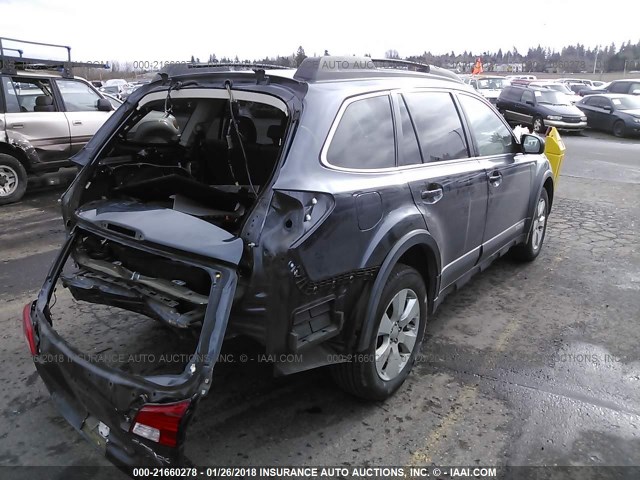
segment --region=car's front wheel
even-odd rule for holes
[[[0,154],[0,205],[8,204],[20,200],[26,191],[27,181],[27,174],[23,165],[13,156],[6,154]]]
[[[413,365],[417,353],[420,349],[426,324],[427,295],[424,282],[420,274],[414,269],[405,265],[398,264],[393,270],[383,290],[375,318],[374,334],[365,352],[347,358],[347,362],[334,365],[332,371],[335,380],[343,389],[359,397],[369,400],[384,400],[395,392],[406,379]]]
[[[512,253],[515,258],[522,261],[533,261],[539,254],[541,250],[545,236],[549,209],[549,200],[547,192],[544,187],[535,207],[534,214],[532,221],[531,229],[527,243],[517,246],[512,249]]]

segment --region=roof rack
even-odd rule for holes
[[[534,80],[522,79],[511,79],[510,82],[512,85],[527,86],[532,82],[534,82]]]
[[[430,73],[431,66],[428,64],[424,64],[416,62],[405,60],[399,59],[383,58],[385,59],[372,59],[372,61],[377,68],[385,68],[400,69],[420,72],[425,73]]]
[[[278,65],[259,63],[227,62],[223,63],[168,63],[159,71],[170,76],[183,75],[191,73],[210,73],[249,70],[257,71],[255,70],[278,69],[291,69],[288,67]]]
[[[7,74],[15,74],[19,70],[54,70],[60,72],[64,78],[68,78],[73,77],[73,67],[102,68],[106,69],[110,68],[108,64],[100,64],[84,62],[71,62],[71,47],[63,45],[45,43],[22,40],[4,37],[0,37],[0,73]],[[67,60],[53,60],[49,59],[25,57],[23,49],[3,46],[3,42],[7,41],[25,44],[58,48],[65,49],[67,54]],[[6,55],[6,51],[16,52],[19,56],[11,55]]]
[[[304,60],[295,72],[293,79],[310,82],[326,80],[366,78],[377,77],[396,77],[400,75],[424,78],[425,73],[436,75],[451,80],[460,82],[459,77],[454,73],[444,69],[426,64],[397,59],[375,59],[368,57],[344,57],[325,56],[321,57],[309,57]]]

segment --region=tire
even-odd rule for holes
[[[375,318],[374,334],[366,350],[354,356],[353,361],[336,364],[331,367],[332,374],[337,384],[346,391],[365,400],[379,401],[388,398],[400,387],[407,377],[414,363],[416,355],[420,350],[427,320],[427,295],[424,282],[420,274],[413,268],[399,263],[393,269],[383,290]],[[409,317],[403,320],[402,313]]]
[[[25,169],[21,162],[11,155],[0,153],[0,205],[3,205],[19,201],[23,196],[26,190],[27,184],[27,174]]]
[[[546,230],[549,208],[549,201],[547,191],[543,188],[535,207],[534,214],[531,226],[531,231],[527,243],[517,246],[512,249],[512,254],[514,258],[521,261],[530,262],[536,259],[542,248]]]
[[[621,120],[617,120],[614,124],[612,130],[613,135],[620,138],[625,136],[625,132],[626,130],[624,122]]]
[[[534,132],[540,134],[544,133],[546,130],[546,126],[545,128],[544,122],[541,116],[535,116],[533,119],[532,127]]]

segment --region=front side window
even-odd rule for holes
[[[532,104],[534,104],[534,96],[533,92],[526,90],[522,92],[522,102],[525,103],[529,102]]]
[[[49,80],[33,78],[13,77],[12,82],[15,94],[16,94],[20,112],[49,112],[56,111],[55,105]]]
[[[468,158],[468,149],[460,118],[450,94],[445,92],[413,92],[404,95],[412,118],[415,124],[424,162],[426,163],[449,160]]]
[[[81,82],[73,80],[57,80],[56,82],[61,94],[67,111],[71,112],[94,111],[98,111],[97,103],[100,98],[97,93],[92,90],[89,86]]]
[[[332,139],[326,155],[327,161],[331,164],[339,167],[359,169],[368,169],[387,168],[395,166],[395,142],[390,100],[387,94],[354,101],[347,106]]]
[[[485,156],[506,154],[515,152],[516,145],[511,130],[505,125],[496,112],[480,100],[467,95],[460,95],[459,99],[468,120],[470,130],[478,149],[479,156]]]

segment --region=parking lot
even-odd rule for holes
[[[423,351],[407,383],[385,403],[361,403],[335,387],[324,369],[275,379],[254,345],[240,339],[230,341],[226,351],[247,354],[247,360],[218,364],[211,392],[201,405],[188,432],[186,454],[195,464],[272,465],[640,465],[640,354],[638,348],[638,320],[640,316],[640,255],[638,244],[640,209],[640,140],[618,139],[603,133],[588,132],[581,135],[564,135],[567,151],[543,250],[537,261],[523,266],[504,258],[471,281],[463,290],[450,296],[429,321]],[[0,208],[0,259],[1,383],[0,465],[110,465],[60,417],[34,367],[21,331],[21,308],[35,295],[65,234],[56,200],[71,175],[67,174],[61,185],[29,191],[21,202]]]

